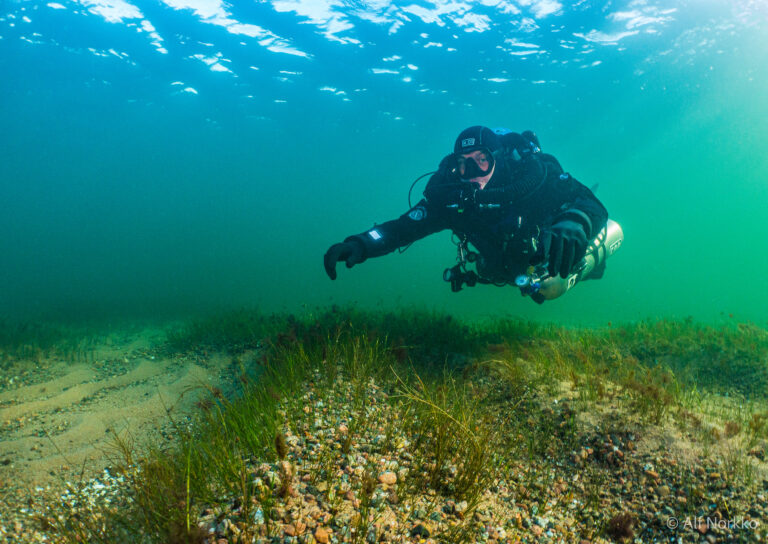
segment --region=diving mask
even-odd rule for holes
[[[492,170],[495,163],[493,154],[489,151],[485,149],[477,149],[468,154],[460,155],[456,157],[458,169],[461,179],[466,180],[483,177],[489,174]]]

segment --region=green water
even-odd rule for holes
[[[463,32],[456,40],[459,55],[424,56],[413,76],[433,92],[418,93],[415,86],[370,75],[366,68],[418,38],[418,28],[395,35],[340,54],[347,71],[334,60],[336,44],[304,41],[317,47],[312,60],[287,55],[260,62],[259,81],[196,73],[188,59],[137,52],[115,38],[138,61],[138,67],[118,66],[46,43],[33,46],[18,39],[19,25],[4,30],[0,46],[0,67],[12,77],[0,83],[0,256],[0,315],[13,318],[168,316],[255,305],[267,311],[298,311],[311,305],[353,304],[368,308],[417,305],[468,316],[513,315],[568,323],[599,324],[662,316],[695,318],[702,321],[751,320],[765,326],[768,292],[763,277],[768,261],[764,220],[768,202],[766,138],[768,134],[768,41],[765,37],[766,10],[757,3],[678,5],[676,26],[663,29],[664,40],[638,36],[621,55],[612,47],[604,64],[586,69],[540,61],[532,69],[498,58],[492,43],[474,52],[478,36]],[[337,282],[326,278],[321,259],[330,244],[406,212],[408,187],[418,175],[434,169],[461,129],[476,123],[538,132],[544,150],[556,155],[566,170],[588,186],[599,184],[597,193],[627,237],[601,280],[583,283],[563,298],[538,306],[511,287],[479,286],[454,295],[441,278],[443,269],[454,264],[455,250],[446,231],[418,242],[403,254],[392,254],[347,270],[341,264]],[[97,22],[91,14],[84,34],[107,46],[120,25]],[[209,78],[199,94],[170,95],[167,79]],[[476,68],[505,65],[509,82],[497,84],[476,80]],[[259,92],[279,70],[303,72],[292,83],[260,96]],[[351,100],[315,90],[322,85],[339,85]],[[206,27],[198,40],[225,39]],[[563,14],[556,24],[579,26]],[[21,4],[12,3],[6,10],[19,14]],[[30,24],[42,19],[43,4]]]

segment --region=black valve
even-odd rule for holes
[[[451,285],[452,292],[459,292],[465,284],[469,287],[473,287],[477,284],[479,277],[474,271],[464,271],[459,263],[453,267],[445,269],[443,276],[444,281],[449,282]]]

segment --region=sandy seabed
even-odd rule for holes
[[[0,539],[10,537],[12,542],[24,542],[30,515],[37,507],[57,498],[68,484],[89,480],[120,460],[115,434],[130,441],[161,443],[171,439],[169,414],[181,417],[188,413],[206,386],[222,386],[222,382],[231,381],[229,370],[231,358],[215,355],[196,358],[167,358],[150,348],[159,332],[146,331],[122,341],[110,342],[88,354],[85,361],[71,362],[49,358],[34,361],[18,361],[5,370],[0,382]]]

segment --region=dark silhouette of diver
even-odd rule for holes
[[[591,190],[564,171],[555,156],[542,152],[537,136],[529,130],[520,134],[504,129],[493,130],[483,126],[472,126],[461,132],[455,142],[453,153],[445,157],[429,180],[420,201],[399,218],[380,224],[331,246],[324,258],[325,271],[332,280],[336,279],[336,263],[343,260],[349,268],[370,258],[382,256],[438,231],[452,229],[458,249],[457,265],[445,270],[444,277],[454,292],[476,284],[514,285],[538,303],[560,296],[579,281],[603,277],[606,258],[618,249],[623,240],[623,232],[617,223],[608,219],[608,212]]]

